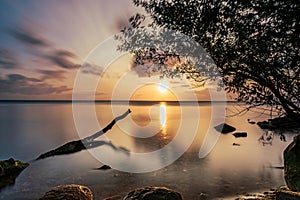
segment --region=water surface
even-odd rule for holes
[[[221,135],[213,150],[204,159],[199,159],[198,154],[204,138],[208,131],[208,125],[211,118],[211,104],[200,104],[199,108],[188,104],[184,108],[178,104],[156,103],[141,104],[137,103],[129,105],[132,114],[112,128],[106,135],[113,145],[123,148],[130,152],[138,153],[155,151],[169,144],[176,135],[180,127],[184,125],[185,135],[194,132],[188,127],[193,127],[194,115],[186,116],[183,125],[181,117],[183,109],[200,109],[200,121],[198,125],[197,134],[192,145],[177,161],[165,168],[152,172],[139,174],[122,172],[114,169],[106,171],[95,170],[103,164],[86,151],[82,151],[71,155],[58,156],[38,161],[33,161],[38,155],[72,140],[76,140],[81,137],[90,135],[96,131],[95,127],[91,124],[92,116],[82,114],[81,120],[85,125],[78,135],[73,118],[72,103],[0,103],[0,159],[7,159],[11,157],[25,161],[31,161],[31,165],[23,171],[16,181],[15,185],[3,189],[0,193],[0,199],[37,199],[53,186],[73,183],[86,185],[92,189],[95,199],[102,199],[108,196],[117,194],[123,196],[130,190],[139,187],[152,185],[169,187],[181,192],[186,199],[198,199],[201,193],[207,194],[210,199],[226,197],[231,195],[264,190],[284,184],[283,171],[274,167],[283,166],[282,151],[292,139],[293,134],[286,134],[286,142],[282,142],[276,133],[272,145],[262,145],[257,139],[265,132],[256,125],[250,124],[246,121],[249,118],[255,121],[261,120],[264,116],[257,118],[257,113],[249,112],[244,116],[226,118],[226,122],[236,127],[238,131],[245,131],[249,134],[247,138],[236,138],[231,134]],[[107,125],[114,117],[109,103],[97,103],[95,107],[97,118],[101,127]],[[120,113],[128,109],[127,105],[120,103],[115,105]],[[83,111],[88,109],[90,104],[81,102],[80,106]],[[97,152],[104,148],[112,149],[109,145],[93,149]],[[234,105],[229,104],[226,110],[231,110]],[[241,146],[232,146],[236,142]],[[173,147],[180,148],[180,143]],[[171,148],[170,152],[177,150]],[[124,156],[130,157],[130,153]]]

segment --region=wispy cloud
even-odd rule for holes
[[[0,68],[7,69],[14,69],[18,67],[18,63],[16,61],[16,56],[13,54],[14,53],[6,49],[0,49]]]
[[[62,68],[67,69],[76,69],[80,67],[80,65],[75,63],[71,59],[75,58],[76,56],[75,54],[69,51],[65,50],[55,50],[54,52],[48,55],[43,56],[54,64]]]
[[[55,87],[49,84],[45,83],[44,83],[39,79],[27,77],[19,74],[9,74],[4,78],[0,78],[0,93],[11,93],[15,94],[36,95],[57,94],[65,92],[72,90],[66,86],[63,86]]]
[[[103,68],[100,66],[94,64],[88,63],[84,63],[81,67],[81,71],[86,74],[90,74],[94,75],[99,76],[103,73]]]
[[[12,37],[13,37],[22,44],[27,45],[29,46],[32,54],[40,59],[43,59],[50,62],[52,64],[65,69],[76,69],[80,67],[81,66],[72,60],[73,59],[77,57],[73,52],[63,49],[57,49],[54,45],[50,45],[50,41],[42,37],[35,33],[35,31],[29,29],[21,28],[17,28],[15,29],[9,31],[9,32]]]
[[[50,46],[50,45],[49,41],[39,36],[33,32],[30,31],[25,29],[20,28],[18,29],[14,29],[9,31],[13,37],[24,44],[37,47],[46,47]]]
[[[43,75],[42,76],[41,80],[54,79],[60,80],[64,80],[66,78],[65,75],[66,71],[62,70],[35,70],[39,73]]]

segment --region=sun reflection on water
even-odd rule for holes
[[[167,139],[167,134],[166,130],[167,126],[167,113],[166,104],[165,102],[161,102],[160,105],[160,116],[161,132],[162,134],[164,139]]]

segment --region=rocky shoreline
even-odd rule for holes
[[[18,160],[13,160],[15,159],[11,158],[7,160],[0,161],[0,190],[5,187],[14,184],[17,177],[25,168],[29,166],[29,163],[22,162]]]
[[[166,200],[183,200],[184,196],[177,191],[165,187],[157,186],[147,186],[149,187],[137,188],[130,191],[123,197],[120,195],[115,195],[104,198],[103,200],[148,200],[150,199],[157,200],[161,199]],[[71,200],[75,199],[86,200],[93,200],[93,195],[91,189],[85,186],[72,184],[68,185],[58,186],[51,189],[47,192],[45,194],[40,200],[53,200],[60,199]],[[239,195],[230,198],[230,199],[241,200],[300,200],[300,192],[296,192],[289,189],[285,186],[284,186],[261,193]],[[208,200],[209,196],[202,194],[196,199],[203,200]]]
[[[264,193],[248,194],[236,197],[235,200],[275,200],[299,200],[300,198],[300,192],[296,192],[292,191],[288,188],[285,186],[280,187],[275,189],[271,189],[270,191],[262,192]]]

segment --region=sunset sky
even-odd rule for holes
[[[158,75],[151,77],[137,69],[132,70],[132,55],[126,54],[116,57],[115,46],[112,38],[127,24],[128,18],[139,10],[132,5],[130,0],[88,0],[84,1],[76,0],[24,0],[0,0],[0,99],[45,99],[56,100],[60,99],[71,100],[75,91],[77,99],[90,99],[94,98],[100,100],[118,99],[149,100],[195,100],[194,95],[199,100],[211,100],[205,88],[192,89],[186,81],[181,79],[161,80]],[[81,77],[76,79],[76,75]]]

